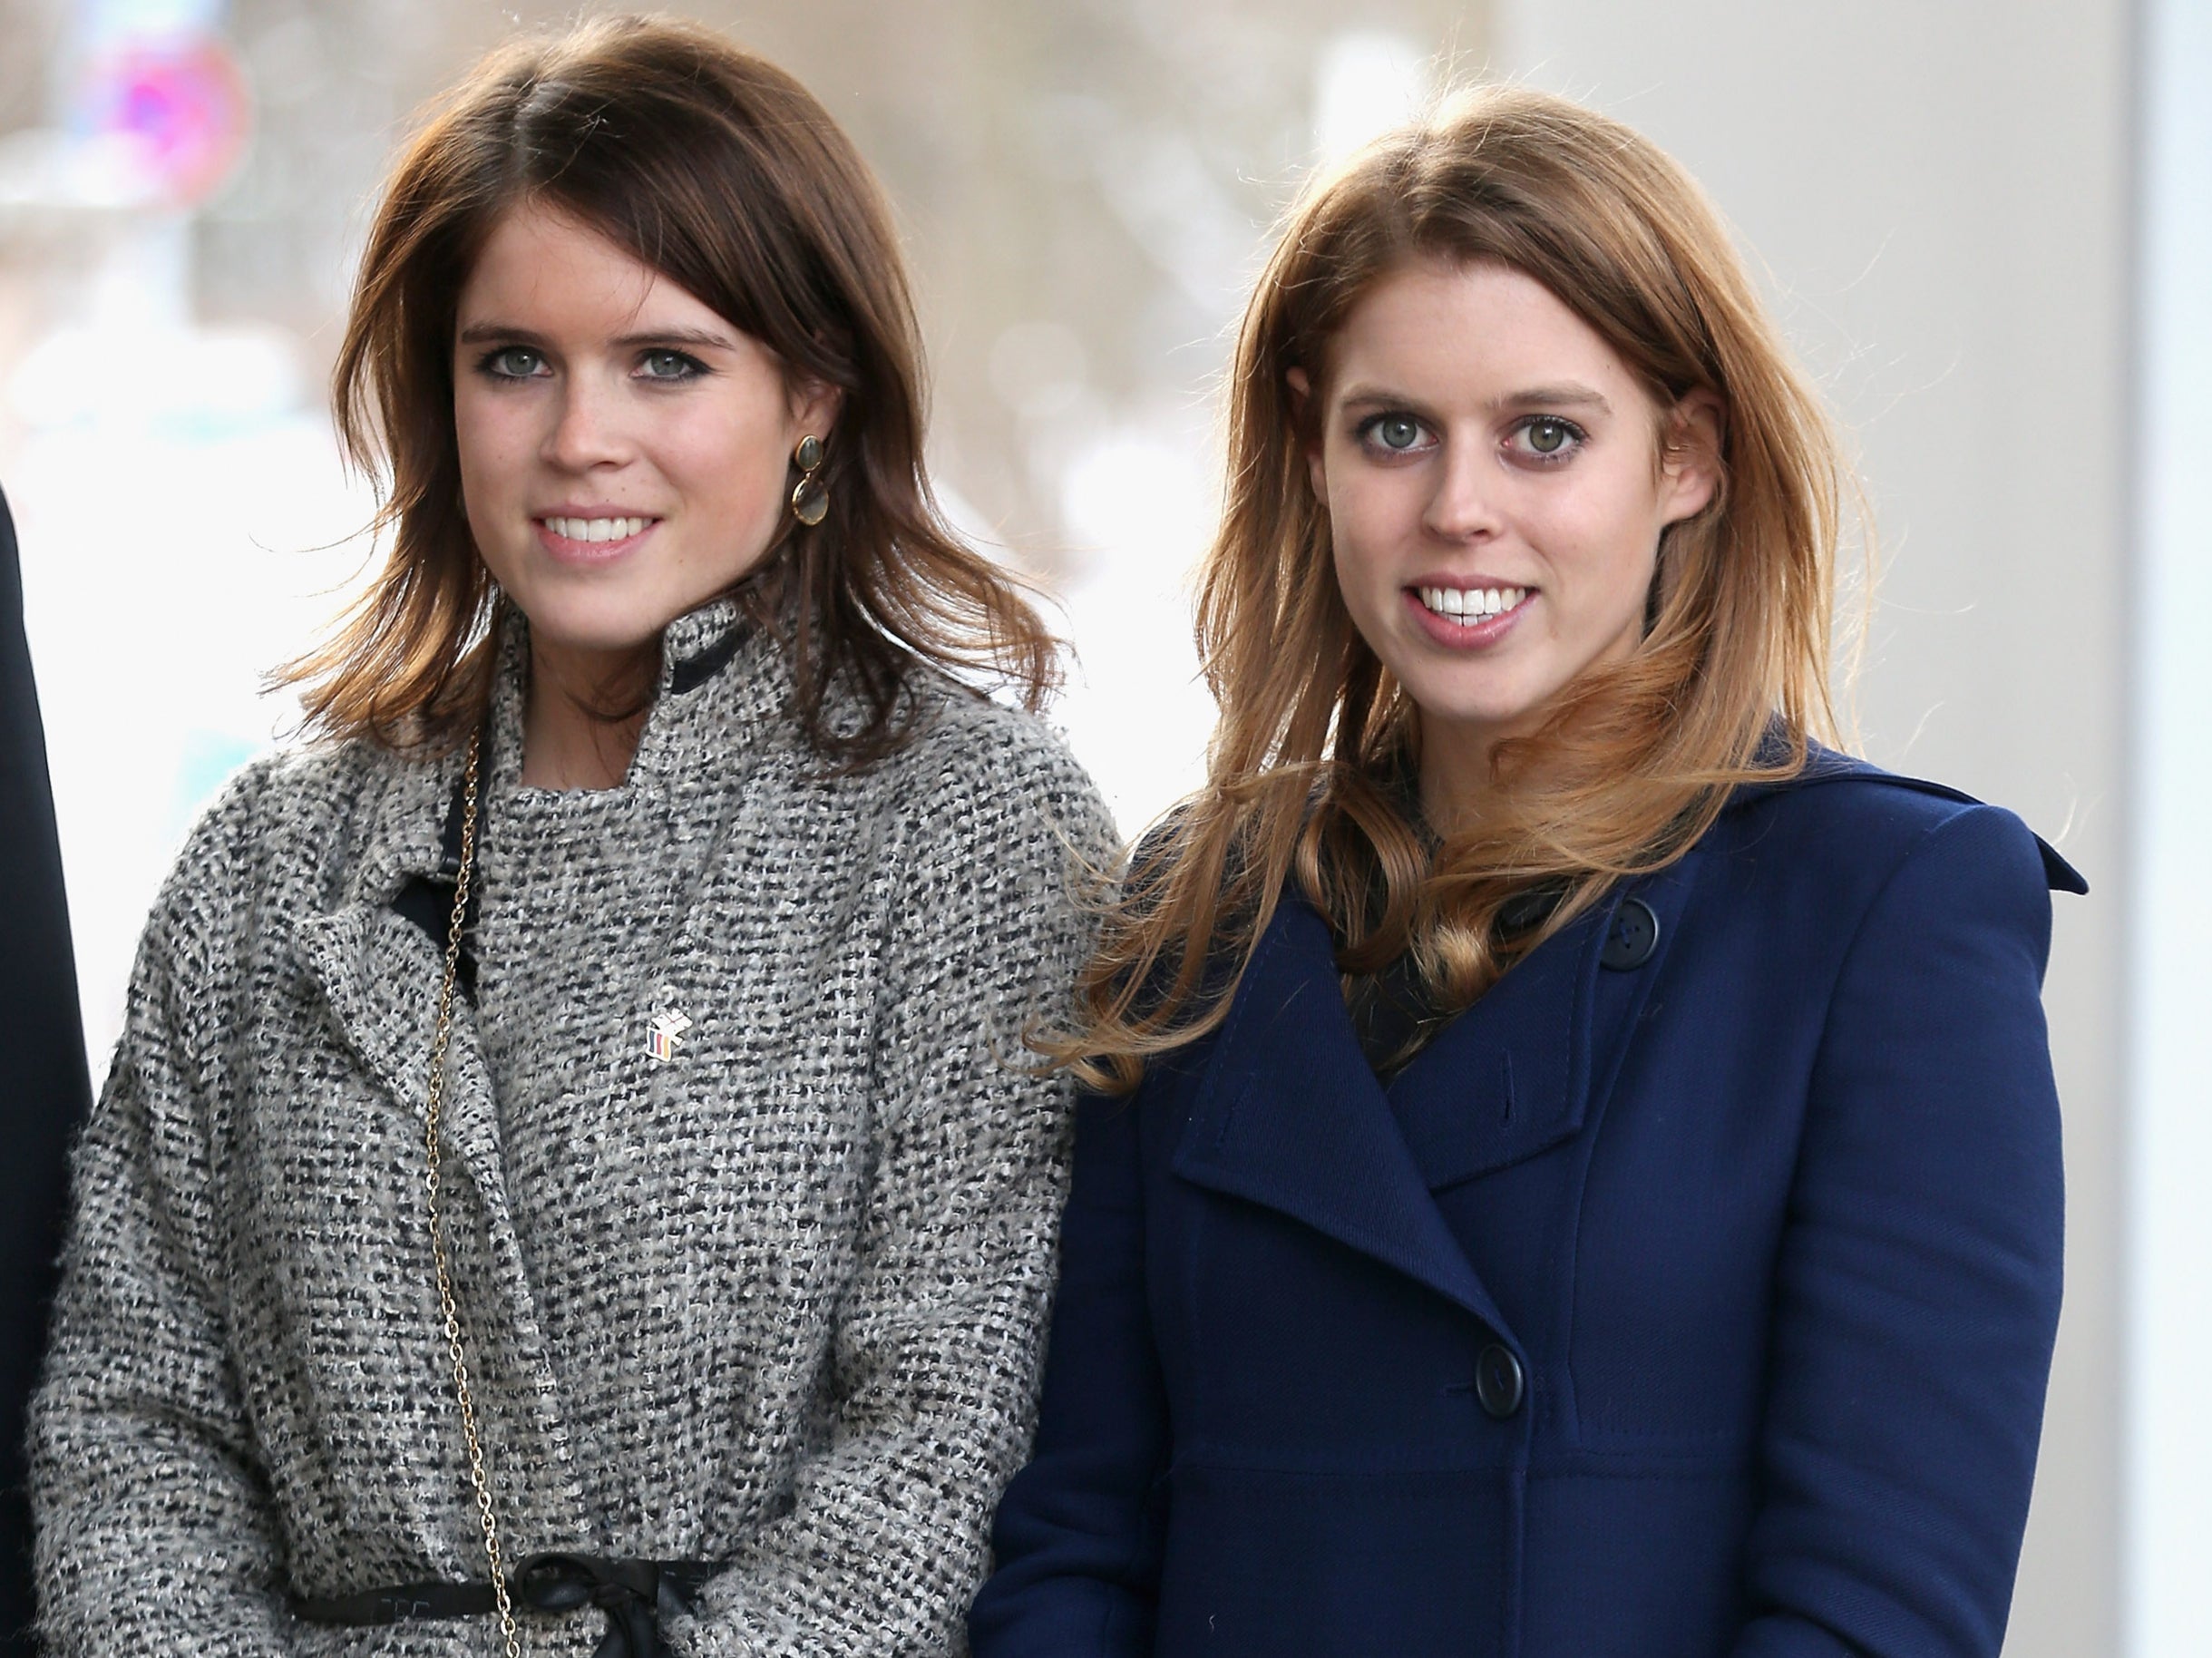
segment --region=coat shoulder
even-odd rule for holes
[[[1940,782],[1893,773],[1863,759],[1816,746],[1802,774],[1786,782],[1739,788],[1721,820],[1735,837],[1749,841],[1779,836],[1823,849],[1829,857],[1884,867],[1894,865],[1930,835],[1967,816],[1985,821],[1990,834],[2032,846],[2044,883],[2051,890],[2083,894],[2088,883],[2066,859],[2010,811]]]
[[[194,898],[236,892],[263,868],[281,859],[288,847],[326,845],[329,830],[343,814],[341,798],[357,789],[361,763],[346,748],[283,751],[261,756],[247,763],[216,791],[188,833],[155,906],[156,918]]]
[[[931,669],[915,689],[922,706],[911,740],[879,764],[885,775],[883,786],[900,802],[904,815],[931,820],[972,818],[974,831],[1011,831],[1020,839],[1040,832],[1066,841],[1089,861],[1101,866],[1110,862],[1117,833],[1100,793],[1061,735],[1044,717],[978,696]]]
[[[271,910],[335,890],[358,853],[366,809],[412,762],[356,741],[297,748],[265,755],[248,763],[218,791],[190,830],[150,912],[143,943],[183,968],[210,968]]]

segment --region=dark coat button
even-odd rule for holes
[[[1480,1404],[1490,1416],[1502,1420],[1510,1417],[1518,1409],[1525,1391],[1523,1368],[1515,1354],[1503,1344],[1493,1343],[1484,1348],[1477,1360],[1476,1389]]]
[[[1659,938],[1660,923],[1654,911],[1642,900],[1632,897],[1622,902],[1613,919],[1601,956],[1603,967],[1616,970],[1631,970],[1643,965],[1653,953]]]

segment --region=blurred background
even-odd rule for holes
[[[2009,1655],[2197,1658],[2212,1652],[2212,1420],[2196,1397],[2212,1351],[2212,902],[2198,859],[2212,807],[2212,656],[2191,625],[2212,613],[2212,0],[1370,0],[1357,9],[1314,0],[697,0],[685,8],[789,66],[819,93],[883,175],[906,234],[935,366],[934,470],[964,528],[1050,589],[1080,660],[1057,715],[1131,833],[1196,780],[1210,707],[1193,679],[1185,581],[1215,502],[1219,373],[1270,226],[1310,169],[1400,119],[1447,81],[1512,75],[1584,99],[1648,132],[1702,178],[1754,254],[1776,307],[1853,434],[1882,541],[1882,576],[1856,703],[1866,753],[2015,808],[2089,874],[2092,897],[2060,900],[2047,1001],[2069,1122],[2071,1290]],[[494,42],[572,8],[439,0],[0,0],[0,477],[16,511],[96,1076],[114,1039],[136,931],[187,824],[224,776],[291,725],[297,705],[259,695],[259,674],[313,639],[364,571],[371,495],[337,463],[323,390],[370,198],[414,110]]]

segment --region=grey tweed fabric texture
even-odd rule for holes
[[[479,1007],[462,1006],[453,1048],[444,1188],[447,1233],[505,1550],[730,1561],[669,1638],[679,1654],[890,1654],[957,1651],[994,1500],[1028,1448],[1064,1187],[1069,1084],[1038,1075],[1020,1041],[1034,1019],[1059,1015],[1088,937],[1071,888],[1077,860],[1104,861],[1111,830],[1092,785],[1043,724],[922,674],[915,740],[866,771],[836,775],[803,739],[781,649],[757,630],[701,686],[677,694],[667,675],[740,624],[725,602],[677,620],[666,636],[664,685],[623,787],[585,795],[519,787],[522,628],[511,626],[488,750]],[[424,1195],[424,1097],[441,962],[430,938],[388,906],[412,875],[432,872],[460,756],[426,763],[351,743],[259,762],[234,783],[193,834],[148,923],[112,1075],[75,1158],[75,1213],[32,1441],[43,1624],[57,1654],[447,1655],[494,1650],[488,1618],[355,1630],[296,1622],[287,1600],[486,1575],[438,1317]],[[526,1652],[589,1653],[603,1624],[592,1612],[521,1617]],[[649,1022],[666,1011],[692,1020],[665,1062],[648,1053]]]

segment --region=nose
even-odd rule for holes
[[[1424,527],[1434,536],[1454,541],[1482,540],[1496,533],[1502,526],[1496,473],[1493,460],[1480,444],[1448,443],[1433,473],[1434,487],[1423,512]]]
[[[597,384],[593,375],[580,374],[565,377],[544,442],[545,458],[560,470],[580,473],[600,467],[620,465],[630,458],[632,444],[624,424],[622,404],[619,390]]]

